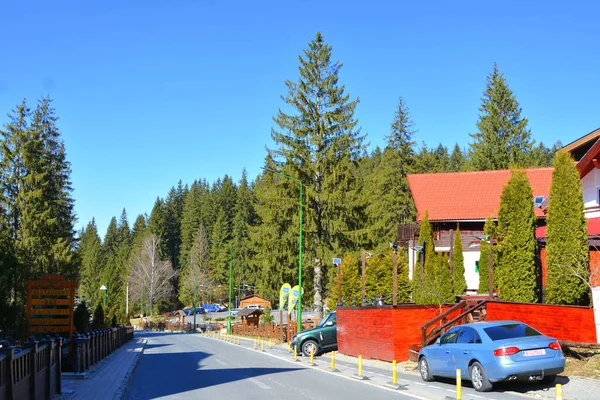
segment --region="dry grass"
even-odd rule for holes
[[[566,366],[563,375],[568,376],[580,376],[600,379],[600,349],[571,348],[562,348],[566,357]]]

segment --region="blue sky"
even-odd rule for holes
[[[284,81],[298,79],[298,57],[318,30],[333,47],[333,59],[344,63],[339,79],[353,98],[361,98],[355,114],[372,147],[383,146],[400,94],[405,99],[418,130],[414,140],[428,144],[467,147],[474,130],[486,77],[496,61],[521,105],[535,139],[549,145],[559,140],[565,144],[600,127],[600,33],[597,26],[600,4],[592,0],[563,2],[541,1],[207,1],[51,1],[4,2],[0,32],[0,125],[7,122],[5,115],[25,96],[32,103],[43,94],[52,96],[70,161],[79,228],[95,217],[102,237],[110,220],[126,208],[131,223],[139,213],[149,213],[157,196],[163,197],[181,179],[185,184],[202,177],[212,182],[226,174],[238,180],[244,167],[252,180],[259,172],[268,146],[272,146],[270,131],[285,90]]]

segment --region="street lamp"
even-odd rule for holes
[[[100,290],[105,291],[104,300],[104,306],[105,308],[107,304],[108,294],[108,293],[106,285],[103,284],[99,289]]]
[[[231,334],[231,314],[232,292],[232,264],[233,258],[232,247],[231,243],[227,243],[216,241],[213,242],[218,243],[222,245],[227,245],[229,248],[229,253],[230,257],[229,264],[229,292],[228,313],[227,330],[228,334]]]
[[[267,168],[262,168],[265,170],[294,181],[299,184],[299,251],[298,274],[298,283],[299,291],[297,304],[298,312],[297,320],[298,327],[297,331],[299,334],[302,330],[302,260],[302,248],[303,208],[303,186],[302,182],[298,179],[293,177],[271,169]]]

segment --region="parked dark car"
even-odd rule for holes
[[[336,312],[334,311],[327,314],[315,328],[303,331],[298,334],[293,335],[291,345],[299,353],[307,356],[310,355],[312,349],[314,348],[314,354],[317,355],[329,351],[337,350],[337,339],[336,316]]]
[[[206,310],[202,307],[196,307],[196,314],[206,314]]]
[[[552,383],[558,374],[564,371],[565,361],[560,345],[556,339],[544,335],[533,328],[519,321],[495,321],[467,324],[453,327],[434,344],[423,348],[419,353],[418,363],[421,376],[424,381],[431,381],[438,377],[455,377],[457,368],[461,370],[463,378],[471,381],[474,388],[478,391],[488,391],[492,389],[495,382],[518,380],[541,381],[545,383]]]

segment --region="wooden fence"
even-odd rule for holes
[[[100,361],[128,341],[133,338],[133,326],[121,327],[111,328],[91,331],[81,334],[76,334],[71,342],[71,366],[73,372],[81,373],[89,369],[91,366]]]
[[[0,348],[0,400],[31,399],[39,400],[50,399],[56,394],[61,394],[61,364],[62,338],[35,342],[26,342],[22,350],[10,346]]]
[[[286,342],[287,341],[291,341],[291,337],[297,332],[297,323],[287,324],[282,325],[273,323],[260,324],[256,325],[252,324],[241,323],[232,325],[232,333],[236,335],[242,335],[254,337],[258,337]],[[316,326],[316,322],[308,320],[302,322],[302,329],[305,330],[313,328]]]

